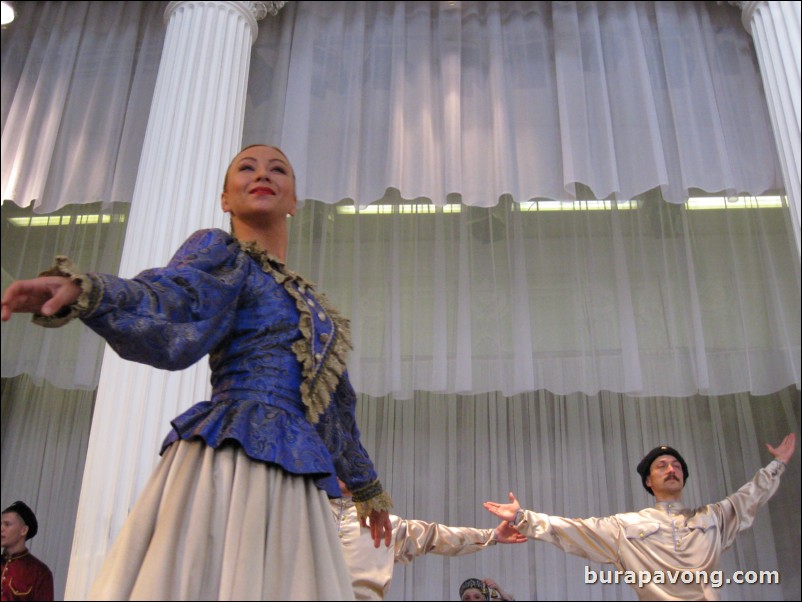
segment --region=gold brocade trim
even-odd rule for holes
[[[383,486],[378,479],[364,486],[352,491],[352,500],[356,506],[357,512],[360,518],[367,518],[373,509],[379,511],[385,510],[389,511],[393,505],[392,500],[388,493],[383,490]]]
[[[64,307],[52,316],[44,316],[40,314],[33,314],[32,322],[45,327],[61,327],[75,318],[88,314],[94,310],[102,297],[102,290],[97,290],[93,280],[87,275],[78,269],[68,257],[60,255],[55,257],[55,265],[39,274],[39,276],[58,276],[65,277],[80,287],[81,291],[75,302],[68,306]]]
[[[303,379],[300,389],[308,421],[313,424],[317,423],[321,414],[328,408],[332,394],[334,393],[345,370],[348,354],[352,348],[349,321],[340,315],[323,294],[316,293],[314,297],[320,307],[332,321],[332,333],[325,345],[325,351],[318,360],[314,348],[314,321],[307,297],[303,294],[307,289],[314,290],[314,284],[307,281],[300,275],[288,269],[282,261],[261,248],[253,241],[244,242],[237,241],[241,249],[259,263],[264,272],[272,276],[295,300],[300,316],[299,328],[303,338],[294,343],[292,349],[302,368]]]
[[[351,492],[352,498],[354,502],[364,502],[378,495],[383,491],[383,487],[380,481],[378,479],[356,489]]]
[[[391,497],[387,492],[383,492],[378,495],[373,497],[366,501],[354,502],[359,518],[367,518],[373,510],[381,511],[384,510],[388,511],[392,508],[393,504]]]
[[[17,598],[21,598],[30,595],[33,589],[33,584],[28,589],[24,591],[15,589],[11,579],[8,579],[8,587],[12,594]]]

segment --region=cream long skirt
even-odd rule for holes
[[[353,600],[353,591],[326,494],[309,479],[287,473],[274,466],[252,461],[239,447],[229,446],[215,450],[197,441],[178,441],[168,449],[135,505],[91,589],[90,600]]]

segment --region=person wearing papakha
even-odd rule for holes
[[[739,532],[751,526],[757,512],[776,492],[782,475],[795,450],[795,434],[791,433],[776,448],[765,444],[774,459],[736,492],[719,502],[693,508],[682,504],[681,495],[689,474],[687,462],[678,451],[668,446],[658,446],[646,454],[637,467],[643,486],[655,499],[654,506],[635,512],[623,513],[601,518],[572,519],[522,509],[513,492],[509,493],[510,503],[484,502],[484,507],[493,514],[512,523],[514,527],[529,538],[549,542],[565,551],[597,562],[613,564],[622,574],[635,575],[644,572],[650,575],[650,583],[639,583],[632,578],[629,582],[641,600],[719,600],[719,592],[709,574],[719,570],[720,555],[733,544]],[[686,571],[700,575],[688,584],[679,578],[673,581],[667,577]]]
[[[0,600],[5,601],[52,601],[54,597],[53,575],[48,566],[42,561],[31,554],[25,543],[38,533],[38,522],[34,513],[24,502],[18,500],[2,511],[0,522],[0,542],[2,546],[2,585],[0,589]]]

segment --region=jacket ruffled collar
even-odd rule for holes
[[[333,393],[346,369],[348,354],[353,348],[351,340],[349,320],[340,315],[323,294],[314,292],[314,298],[332,321],[333,329],[327,340],[323,342],[326,352],[321,354],[315,352],[314,329],[314,318],[304,293],[314,290],[315,285],[287,267],[282,261],[260,247],[254,242],[245,242],[237,241],[241,249],[256,261],[265,273],[269,274],[278,284],[282,285],[295,302],[300,315],[299,329],[303,337],[293,344],[293,351],[302,368],[301,395],[309,422],[315,424],[328,407]]]

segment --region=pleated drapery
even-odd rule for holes
[[[453,194],[465,205],[491,207],[506,193],[519,203],[533,199],[631,198],[657,188],[669,202],[683,203],[694,189],[730,194],[760,194],[783,187],[753,43],[741,24],[739,11],[724,3],[700,2],[290,2],[276,20],[264,23],[255,46],[243,142],[269,142],[282,147],[297,169],[300,196],[330,203],[349,198],[362,207],[382,198],[388,186],[398,189],[403,198],[424,198],[443,206]]]
[[[699,392],[714,395],[749,391],[761,396],[800,382],[800,302],[799,267],[787,229],[787,208],[763,206],[761,199],[747,198],[712,209],[696,209],[694,204],[678,205],[652,199],[636,204],[595,209],[593,203],[537,206],[503,202],[491,210],[462,206],[460,212],[429,212],[430,206],[400,202],[381,206],[385,214],[351,214],[352,207],[309,202],[292,220],[289,263],[317,283],[351,320],[355,347],[349,369],[357,390],[370,395],[410,399],[415,391],[516,394],[544,389],[559,394],[611,391],[633,395],[689,396]]]
[[[49,213],[69,204],[131,202],[148,117],[164,39],[163,13],[167,2],[20,2],[17,7],[18,15],[12,25],[2,29],[2,162],[2,201],[10,200],[22,207],[33,205],[37,213]]]

